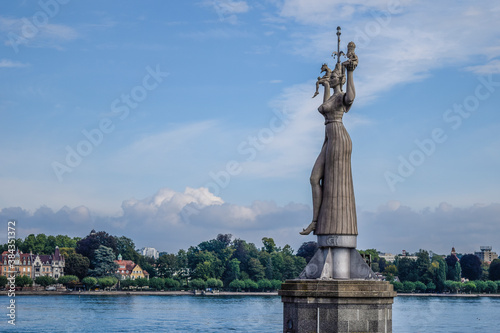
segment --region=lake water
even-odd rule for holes
[[[0,332],[233,332],[282,332],[282,304],[279,296],[123,296],[20,296],[16,297],[16,327],[7,323],[7,313],[8,297],[0,297],[1,318]],[[393,306],[393,333],[416,332],[433,332],[466,333],[479,332],[488,333],[500,332],[500,298],[410,297],[397,297]]]

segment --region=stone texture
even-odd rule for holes
[[[283,321],[283,333],[328,333],[340,332],[344,333],[365,332],[375,333],[382,332],[387,333],[392,332],[392,310],[393,298],[397,296],[389,282],[369,280],[288,280],[283,285],[279,293],[284,304]]]
[[[343,255],[342,262],[344,259],[348,261],[344,263],[335,260],[339,253],[336,254],[339,248],[327,247],[329,248],[322,247],[324,248],[319,248],[313,257],[299,276],[299,279],[330,279],[334,278],[357,279],[373,279],[375,275],[371,269],[366,263],[356,249],[345,249],[345,251],[349,251],[349,255],[347,259]]]

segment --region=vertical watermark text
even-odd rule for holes
[[[14,265],[16,246],[15,248],[16,234],[16,220],[9,220],[7,224],[8,252],[8,271],[7,279],[8,283],[8,291],[9,303],[7,307],[8,312],[7,314],[8,320],[8,324],[15,325],[16,317],[15,291],[15,270]]]

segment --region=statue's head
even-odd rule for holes
[[[356,47],[355,43],[351,41],[351,42],[348,43],[347,47],[348,53],[353,52],[354,52],[354,51]]]
[[[330,85],[332,88],[340,84],[341,85],[342,85],[346,82],[346,78],[342,71],[342,67],[340,63],[337,63],[334,70],[333,70],[331,75],[330,78]]]

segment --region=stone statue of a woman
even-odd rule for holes
[[[351,167],[351,159],[352,143],[349,135],[342,122],[343,114],[349,111],[355,98],[355,89],[353,81],[353,72],[357,65],[358,60],[354,52],[355,45],[351,41],[350,46],[352,52],[348,60],[342,63],[338,62],[331,74],[329,82],[325,85],[323,103],[318,109],[325,119],[325,140],[320,153],[314,165],[310,179],[312,188],[313,204],[313,218],[311,224],[300,233],[306,235],[313,231],[315,235],[358,235],[357,224]],[[346,93],[342,92],[342,86],[346,81],[347,75]],[[333,95],[330,96],[330,88],[333,88]],[[346,76],[344,68],[348,71]]]

